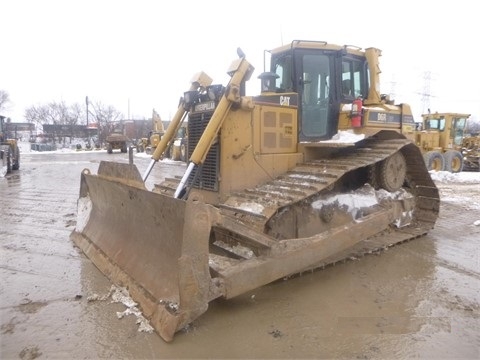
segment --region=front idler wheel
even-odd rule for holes
[[[397,152],[384,160],[379,164],[378,169],[379,172],[378,175],[379,186],[384,189],[390,192],[394,192],[399,190],[403,185],[405,181],[406,175],[406,160],[401,152]]]

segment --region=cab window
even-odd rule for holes
[[[451,134],[451,138],[452,138],[455,145],[462,145],[464,135],[464,131],[466,124],[466,118],[455,118],[452,123]]]
[[[354,59],[346,58],[342,60],[342,71],[341,94],[343,98],[350,99],[354,99],[359,97],[363,97],[362,90],[362,71],[363,67],[362,62]]]
[[[276,90],[279,92],[289,92],[293,91],[292,74],[291,75],[292,63],[292,56],[285,56],[276,60],[274,72],[277,74],[276,85]]]

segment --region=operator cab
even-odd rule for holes
[[[299,126],[299,141],[315,141],[329,139],[337,133],[339,111],[342,104],[350,104],[357,98],[365,99],[368,95],[369,83],[369,71],[367,61],[357,47],[350,52],[348,47],[341,47],[334,45],[329,45],[325,42],[295,41],[291,45],[277,52],[272,52],[269,73],[276,75],[268,77],[275,80],[275,93],[294,92],[298,94],[299,100],[298,106]]]
[[[424,115],[424,122],[423,126],[425,130],[430,131],[437,131],[441,133],[448,129],[449,133],[448,136],[452,141],[454,145],[461,146],[463,141],[465,129],[467,124],[467,119],[470,115],[458,114],[440,114],[436,113],[432,114]]]

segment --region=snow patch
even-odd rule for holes
[[[344,209],[347,212],[351,214],[353,218],[356,218],[360,208],[367,208],[378,204],[378,200],[376,197],[375,190],[370,185],[365,185],[357,191],[339,194],[333,196],[326,199],[321,199],[316,201],[312,203],[312,208],[319,210],[324,206],[330,206],[334,205]]]
[[[338,133],[333,136],[330,140],[326,140],[318,141],[318,143],[327,143],[348,144],[352,144],[362,140],[365,138],[365,134],[356,134],[351,130],[347,130],[343,131],[341,129]]]
[[[138,304],[130,297],[128,290],[124,287],[120,287],[112,285],[109,291],[106,295],[102,296],[95,294],[87,298],[88,301],[105,301],[111,297],[111,303],[121,303],[127,307],[123,312],[117,312],[116,314],[118,319],[121,319],[126,316],[132,315],[136,317],[136,324],[139,326],[138,329],[139,332],[145,332],[152,333],[154,330],[142,313],[137,307]]]
[[[89,220],[92,208],[92,203],[89,196],[85,197],[81,197],[78,199],[77,206],[77,216],[76,231],[81,233],[84,229]]]
[[[364,186],[354,191],[335,195],[325,199],[320,199],[312,203],[312,207],[317,210],[321,210],[325,206],[333,206],[341,208],[348,213],[355,219],[361,216],[362,210],[376,205],[387,200],[401,200],[414,197],[412,195],[403,189],[391,193],[383,189],[375,190],[370,184],[365,184]],[[412,218],[412,211],[402,212],[401,217],[396,220],[395,225],[398,227],[404,226],[409,224]]]
[[[264,207],[261,205],[256,203],[250,202],[247,202],[239,204],[238,208],[239,208],[242,210],[257,214],[262,214]]]
[[[256,256],[255,255],[253,251],[249,248],[238,244],[234,246],[232,246],[220,240],[214,242],[214,244],[237,255],[246,259],[251,259]]]
[[[331,140],[318,141],[321,143],[347,143],[345,144],[355,143],[364,139],[365,138],[365,134],[356,134],[351,130],[348,130],[344,131],[338,131],[338,133],[333,136]]]
[[[446,171],[437,171],[431,170],[429,172],[431,177],[433,181],[436,181],[446,183],[470,183],[474,184],[476,183],[480,183],[480,172],[474,172],[464,171],[457,173],[453,173]]]

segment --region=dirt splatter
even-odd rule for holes
[[[35,301],[31,300],[27,298],[22,300],[21,304],[15,307],[16,309],[25,314],[31,314],[35,313],[42,308],[48,304],[47,302]]]
[[[15,317],[13,317],[8,323],[4,324],[2,324],[0,330],[1,330],[0,334],[13,334],[15,329],[15,327],[18,322],[17,322]]]
[[[37,358],[41,356],[42,354],[39,349],[38,346],[34,346],[32,347],[27,347],[23,349],[22,350],[19,354],[19,357],[24,360],[32,360]]]

